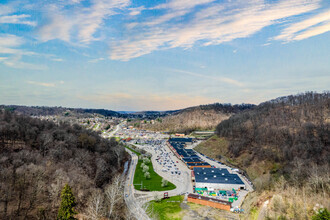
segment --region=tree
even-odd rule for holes
[[[144,175],[145,178],[148,179],[150,178],[150,173],[149,172],[145,172]]]
[[[105,190],[105,194],[107,206],[108,213],[107,214],[108,218],[112,219],[112,218],[116,217],[113,215],[116,214],[118,215],[118,213],[115,208],[117,206],[123,203],[123,181],[118,174],[113,180],[111,184],[107,186]]]
[[[100,218],[105,215],[104,210],[105,212],[104,202],[104,198],[103,193],[99,191],[95,191],[91,196],[88,202],[87,208],[86,212],[87,212],[88,219],[95,220],[99,219]]]
[[[143,159],[143,163],[145,164],[149,164],[150,163],[150,159],[146,157],[144,158]]]
[[[312,220],[326,220],[330,219],[330,212],[325,208],[320,208],[314,216],[312,216]]]
[[[143,173],[147,172],[149,169],[150,168],[146,165],[142,167],[143,171]]]
[[[168,181],[167,180],[163,178],[162,181],[161,187],[162,185],[162,187],[166,187],[168,185]]]
[[[57,219],[60,220],[72,220],[77,219],[73,216],[77,213],[74,208],[76,205],[75,197],[74,196],[71,187],[67,184],[66,184],[63,189],[61,193],[61,199],[62,199],[60,207],[58,213]]]

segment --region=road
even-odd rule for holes
[[[169,157],[168,159],[179,162],[175,163],[177,168],[181,171],[181,175],[173,175],[169,172],[163,172],[164,167],[157,162],[156,159],[159,154],[159,151],[156,151],[154,146],[146,144],[141,145],[137,144],[129,144],[144,150],[148,152],[152,155],[151,159],[153,166],[155,172],[160,176],[176,185],[176,189],[167,191],[170,196],[180,195],[193,192],[193,189],[191,181],[191,172],[184,163],[175,156],[166,144],[162,144],[163,152],[168,153]],[[155,197],[162,198],[164,194],[164,191],[150,192],[135,190],[133,184],[135,168],[138,161],[138,157],[132,152],[128,150],[132,157],[132,162],[128,174],[128,178],[126,182],[125,189],[125,193],[129,197],[125,197],[125,199],[129,209],[133,211],[131,212],[140,219],[149,219],[142,207],[146,202],[150,201],[155,199]],[[238,200],[233,202],[232,207],[240,207],[245,197],[249,192],[253,191],[253,188],[245,177],[238,173],[234,171],[229,167],[223,164],[220,164],[196,152],[198,156],[205,161],[214,166],[220,168],[226,168],[230,173],[234,173],[240,176],[240,177],[245,184],[247,190],[240,190]]]
[[[133,144],[133,145],[146,151],[152,154],[151,160],[153,165],[154,171],[160,176],[176,185],[176,189],[170,190],[165,192],[168,192],[169,196],[173,196],[188,193],[186,192],[191,193],[193,192],[193,188],[191,182],[191,172],[184,163],[175,156],[173,154],[166,144],[162,145],[164,149],[166,152],[170,152],[169,156],[173,161],[177,161],[180,163],[176,163],[177,167],[181,172],[183,174],[179,175],[173,175],[169,173],[171,172],[162,172],[163,167],[157,163],[156,158],[155,151],[151,146],[147,145],[139,145]],[[157,194],[158,196],[163,197],[164,192],[160,192],[143,192],[143,194],[147,194],[147,196],[153,196]],[[140,191],[136,191],[137,194]]]
[[[124,195],[125,201],[129,210],[130,210],[133,216],[140,220],[148,220],[150,219],[143,208],[142,207],[143,203],[140,202],[135,198],[134,193],[135,191],[133,183],[135,170],[138,160],[138,156],[129,150],[125,150],[131,155],[132,161],[131,159],[131,164],[128,172],[124,189]]]
[[[118,131],[120,127],[124,122],[120,122],[122,123],[117,124],[114,130],[108,133],[104,133],[103,132],[102,137],[106,138],[110,138],[114,136],[114,134]]]
[[[130,154],[132,158],[131,165],[127,177],[124,190],[125,201],[128,207],[128,208],[137,219],[150,219],[147,215],[145,211],[142,207],[145,203],[155,199],[155,197],[162,198],[164,194],[164,191],[158,191],[148,192],[135,190],[133,185],[134,175],[136,167],[138,160],[138,156],[132,152],[126,149]],[[190,173],[190,170],[181,162],[176,164],[182,173],[179,177],[178,175],[174,176],[167,173],[162,172],[162,167],[157,163],[156,158],[155,152],[153,152],[153,149],[146,147],[148,145],[134,145],[147,151],[153,154],[151,158],[154,169],[156,173],[176,185],[176,189],[167,191],[169,196],[181,195],[188,192],[191,193],[193,189],[192,188]],[[174,155],[170,155],[171,159],[178,162],[178,160]],[[171,151],[166,145],[162,146],[168,151]]]

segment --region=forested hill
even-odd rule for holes
[[[106,184],[110,183],[113,177],[122,172],[123,164],[127,158],[123,147],[114,140],[110,140],[102,139],[97,133],[83,129],[77,125],[72,126],[65,124],[55,125],[54,123],[31,118],[27,116],[17,114],[6,111],[0,110],[0,199],[1,203],[0,214],[0,219],[56,219],[56,214],[60,201],[60,193],[63,186],[67,183],[72,187],[78,206],[77,208],[79,213],[84,213],[88,201],[91,194],[98,190],[102,190]]]
[[[103,109],[93,109],[73,108],[57,107],[35,106],[30,106],[8,105],[0,105],[0,109],[8,110],[13,112],[30,116],[36,116],[57,115],[68,115],[73,114],[77,115],[82,114],[99,114],[104,116],[117,117],[121,117],[126,115],[122,114],[115,111]]]
[[[299,95],[283,97],[267,102],[263,103],[251,110],[234,115],[229,119],[220,123],[216,128],[216,132],[218,136],[226,138],[230,143],[229,152],[236,157],[244,153],[248,152],[252,155],[253,159],[260,160],[269,160],[283,163],[287,165],[293,162],[295,159],[302,160],[307,168],[311,163],[322,164],[328,164],[330,156],[330,93],[325,93],[319,94],[311,92]]]
[[[136,121],[132,121],[132,125],[140,128],[158,131],[176,132],[185,133],[187,134],[195,130],[214,130],[217,125],[223,120],[228,119],[231,115],[254,107],[254,105],[250,104],[246,104],[236,105],[215,103],[215,104],[204,105],[192,107],[172,112],[171,114],[154,121],[154,124],[146,123],[142,120],[141,122]]]
[[[330,180],[329,176],[330,164],[330,92],[320,94],[311,92],[303,94],[278,98],[261,104],[249,110],[240,112],[221,122],[216,129],[216,135],[194,149],[243,170],[248,174],[254,184],[256,191],[248,196],[244,202],[243,207],[248,215],[247,219],[257,219],[259,213],[264,218],[263,213],[267,213],[267,219],[310,219],[321,206],[330,210]]]
[[[202,105],[199,106],[191,107],[178,111],[178,113],[189,112],[189,111],[204,110],[204,111],[211,110],[218,112],[230,114],[236,113],[255,107],[255,105],[253,104],[237,104],[233,105],[229,103],[216,103],[212,104]]]

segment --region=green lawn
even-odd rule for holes
[[[127,146],[125,146],[125,147],[134,153],[139,156],[142,154],[138,152],[131,148]]]
[[[140,190],[141,189],[141,185],[135,185],[136,184],[141,184],[141,182],[143,183],[143,187],[144,189],[148,189],[150,191],[164,191],[171,190],[176,188],[176,186],[170,182],[167,183],[169,184],[165,187],[161,187],[162,179],[162,177],[157,174],[153,169],[152,162],[150,162],[149,167],[150,178],[148,179],[145,178],[141,166],[142,160],[138,160],[138,162],[134,176],[134,180],[133,183],[134,183],[134,187],[136,190]]]
[[[148,203],[147,213],[150,213],[150,217],[154,219],[164,220],[181,219],[182,217],[180,213],[182,209],[180,206],[183,200],[184,196],[173,196],[168,199],[162,200],[158,202],[156,201],[152,201]]]

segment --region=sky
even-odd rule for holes
[[[170,110],[211,103],[258,103],[282,96],[310,91],[322,92],[330,89],[330,0],[322,0],[156,0],[0,0],[0,104],[8,104],[35,106],[52,106],[98,108],[127,111],[150,110]]]

